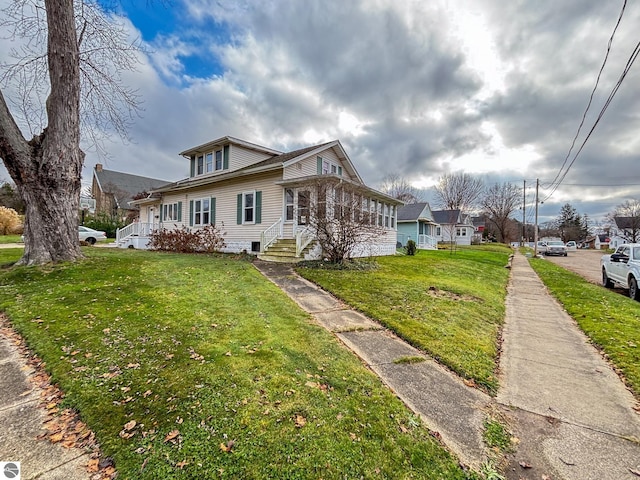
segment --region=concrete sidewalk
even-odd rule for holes
[[[69,448],[36,438],[41,434],[45,433],[44,422],[48,419],[44,409],[41,405],[40,391],[28,380],[28,376],[33,374],[33,369],[29,367],[14,345],[5,336],[0,336],[0,423],[2,430],[0,437],[0,461],[9,462],[20,462],[21,471],[19,476],[23,480],[31,479],[54,480],[87,480],[91,477],[86,468],[90,456],[84,450],[77,448]]]
[[[610,480],[639,479],[633,471],[640,471],[640,418],[634,408],[637,404],[615,373],[590,344],[574,322],[551,296],[523,256],[517,253],[512,263],[512,273],[508,290],[501,362],[501,388],[496,400],[464,384],[461,379],[360,313],[353,311],[330,294],[298,276],[290,265],[256,262],[256,267],[295,301],[357,354],[411,409],[422,417],[428,428],[438,432],[446,445],[466,464],[477,470],[489,456],[482,439],[483,421],[490,409],[498,408],[503,412],[518,439],[517,450],[508,456],[507,478],[515,480],[591,480]],[[426,361],[416,364],[393,363],[405,356],[422,356]]]
[[[575,322],[548,293],[544,285],[521,254],[514,257],[506,305],[506,321],[503,333],[503,347],[500,367],[502,373],[497,401],[507,407],[514,420],[513,424],[520,442],[518,450],[511,458],[510,479],[540,479],[542,473],[554,480],[619,480],[640,478],[640,458],[640,416],[636,410],[638,404],[616,374],[580,330]],[[523,460],[534,468],[524,470],[517,464]]]

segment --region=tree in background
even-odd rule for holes
[[[391,173],[386,175],[383,179],[380,187],[380,191],[407,204],[412,204],[424,201],[423,191],[411,185],[407,179],[395,173]]]
[[[135,62],[136,47],[127,41],[124,23],[119,29],[107,17],[97,1],[51,0],[35,1],[15,0],[2,11],[1,25],[13,37],[26,39],[21,49],[12,51],[11,56],[17,61],[10,65],[3,65],[2,84],[4,89],[10,84],[22,97],[14,103],[25,108],[16,108],[15,116],[11,113],[4,95],[0,91],[0,155],[25,205],[25,247],[23,257],[16,263],[26,265],[75,260],[82,256],[77,235],[78,208],[84,154],[80,148],[81,119],[95,127],[94,132],[102,130],[108,125],[122,135],[126,130],[124,113],[129,113],[137,107],[135,93],[122,86],[118,76],[120,71],[132,68]],[[32,139],[26,139],[17,121],[32,134]],[[84,109],[80,103],[82,94]]]
[[[454,252],[454,246],[457,242],[456,238],[457,230],[456,225],[458,217],[460,213],[469,213],[477,207],[480,198],[484,190],[484,185],[481,179],[477,178],[465,173],[449,173],[441,176],[435,187],[435,201],[438,208],[449,211],[448,222],[451,227],[450,238],[451,252]]]
[[[496,183],[486,190],[480,201],[481,206],[489,222],[495,226],[499,242],[509,243],[513,238],[517,238],[517,233],[514,237],[514,223],[510,217],[522,204],[522,192],[520,188],[510,183],[506,182],[502,184]]]
[[[580,230],[579,240],[581,240],[585,239],[591,235],[591,229],[589,224],[590,220],[587,214],[583,214],[583,215],[581,219]]]
[[[0,205],[14,210],[19,214],[24,215],[25,211],[25,205],[16,189],[15,185],[9,182],[0,182]]]
[[[581,218],[574,207],[567,203],[561,208],[558,218],[557,216],[555,223],[559,235],[563,242],[565,242],[572,240],[580,240],[582,231],[582,225]]]
[[[617,234],[631,244],[640,242],[640,200],[636,199],[631,200],[628,200],[617,206],[612,213],[607,214],[607,219],[613,224],[617,225]]]
[[[465,173],[449,173],[441,176],[435,187],[435,198],[437,207],[446,210],[459,210],[465,213],[468,213],[475,209],[484,191],[484,184],[482,180]]]

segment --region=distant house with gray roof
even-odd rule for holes
[[[398,208],[398,217],[397,221],[398,241],[402,247],[406,246],[408,240],[413,240],[419,249],[437,249],[436,229],[439,227],[434,220],[430,205],[426,202],[418,202],[420,203],[407,204]]]
[[[102,164],[96,164],[93,170],[92,189],[92,195],[96,202],[95,212],[126,218],[130,213],[134,213],[138,211],[139,207],[128,203],[132,201],[141,193],[146,193],[171,183],[165,180],[157,179],[109,170],[104,169]]]
[[[470,245],[475,229],[472,221],[470,215],[462,213],[459,209],[454,210],[445,210],[433,211],[433,217],[435,222],[439,225],[436,229],[436,235],[438,242],[454,242],[459,245]]]

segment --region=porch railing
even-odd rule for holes
[[[418,234],[418,248],[425,249],[437,249],[437,238],[433,236],[429,235],[420,234],[419,236]]]
[[[153,231],[159,228],[159,223],[150,223],[134,222],[122,228],[116,229],[116,244],[117,244],[126,238],[132,236],[147,236]]]
[[[276,222],[261,233],[261,239],[260,248],[261,254],[277,239],[283,236],[283,227],[282,216]]]
[[[308,226],[296,232],[296,257],[300,257],[304,249],[313,241],[315,237],[311,228]]]

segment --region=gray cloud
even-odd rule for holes
[[[154,52],[137,73],[126,74],[131,85],[139,87],[145,98],[145,116],[133,124],[131,145],[111,144],[107,168],[173,180],[186,176],[187,165],[177,152],[226,134],[285,150],[339,137],[365,180],[375,187],[388,172],[397,172],[410,179],[432,179],[457,168],[476,168],[487,182],[543,180],[542,196],[549,193],[545,186],[556,176],[566,156],[597,75],[620,7],[596,0],[539,1],[462,0],[458,2],[314,1],[279,0],[270,2],[223,0],[183,0],[175,37],[159,37],[153,45]],[[556,192],[541,207],[542,217],[556,217],[564,202],[593,217],[600,217],[627,198],[640,198],[640,185],[623,185],[640,176],[640,125],[639,66],[635,65],[596,131]],[[589,129],[637,41],[636,27],[640,22],[640,4],[629,3],[585,128]],[[197,78],[182,62],[192,53],[220,63],[211,78]],[[355,130],[345,129],[339,122],[345,112],[361,123]],[[85,179],[90,178],[90,168],[100,159],[90,153],[86,159]],[[475,47],[488,41],[486,57]]]

